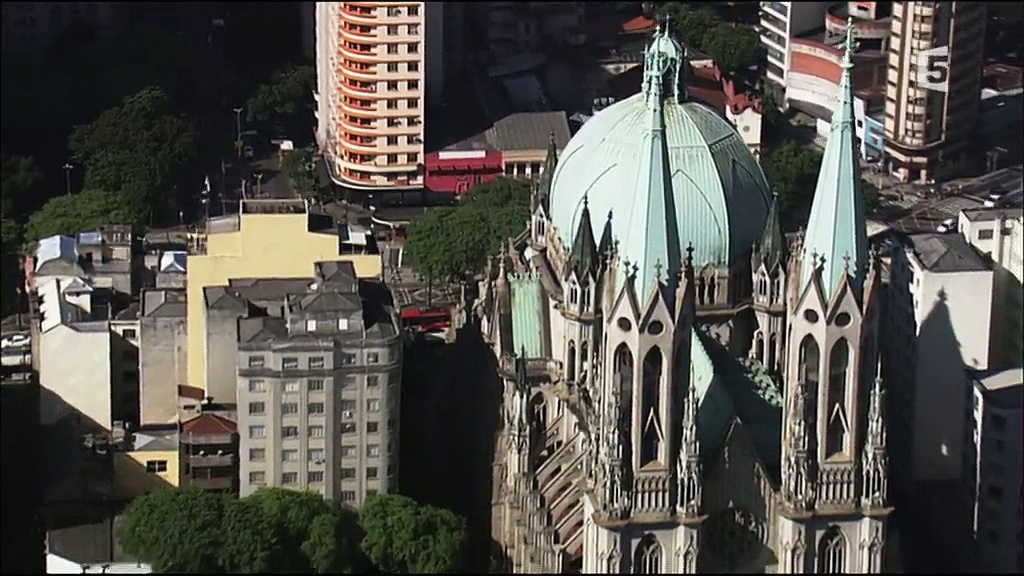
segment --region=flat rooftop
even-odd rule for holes
[[[1021,219],[1024,215],[1024,208],[1020,207],[1007,207],[1005,208],[979,208],[964,210],[963,213],[967,220],[974,222],[994,221],[1002,218],[1009,219]]]
[[[963,237],[956,233],[926,233],[910,235],[911,248],[923,267],[931,272],[940,273],[974,272],[991,270],[991,266],[984,257],[975,250]]]
[[[995,371],[987,371],[974,373],[975,386],[984,394],[986,404],[990,404],[999,408],[1019,410],[1024,406],[1024,394],[1021,393],[1024,386],[1024,368],[1019,367]]]
[[[446,151],[494,150],[509,152],[546,150],[553,133],[558,149],[564,148],[571,137],[567,114],[563,111],[549,111],[545,112],[521,112],[511,114],[497,121],[490,127],[482,132],[473,135],[445,148]]]

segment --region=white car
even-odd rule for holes
[[[252,146],[248,145],[246,145],[243,149],[243,154],[245,158],[250,159],[254,157],[254,150]]]

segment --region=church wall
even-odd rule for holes
[[[566,326],[566,321],[557,307],[557,303],[554,299],[548,298],[549,314],[552,349],[552,358],[557,361],[565,362],[564,348],[567,341]]]
[[[882,544],[886,538],[884,518],[866,518],[853,515],[844,517],[805,519],[796,521],[779,516],[780,552],[779,573],[878,573],[882,571]],[[837,555],[829,545],[838,540],[841,553]],[[836,563],[833,570],[828,567],[829,563]]]

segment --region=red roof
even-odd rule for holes
[[[208,435],[231,434],[235,433],[237,429],[235,422],[223,417],[213,414],[202,414],[186,422],[182,426],[183,433],[198,435]]]
[[[643,16],[638,16],[631,19],[622,24],[622,33],[638,33],[653,30],[655,26],[655,20]]]
[[[185,385],[178,385],[178,393],[179,397],[200,401],[204,400],[205,396],[205,391],[199,388]]]

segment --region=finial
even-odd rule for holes
[[[549,132],[549,143],[553,148],[556,144],[555,133],[553,131]]]
[[[844,254],[843,259],[843,267],[844,273],[845,273],[849,274],[850,266],[850,262],[851,258],[848,252]]]
[[[631,270],[633,275],[635,276],[637,273],[639,268],[638,267],[636,263],[633,263],[631,266]]]
[[[630,274],[631,264],[628,258],[623,260],[624,270],[627,275],[629,275]]]
[[[655,264],[656,279],[660,282],[662,274],[662,264],[659,257]]]
[[[777,201],[779,196],[778,190],[777,189],[773,189],[772,191],[772,195],[773,201]]]
[[[685,267],[692,269],[693,267],[693,257],[694,249],[692,243],[688,243],[686,250],[687,256],[686,254]]]
[[[851,17],[847,19],[846,36],[844,43],[844,58],[841,66],[846,70],[852,68],[852,54],[854,49],[853,18]]]
[[[584,210],[589,210],[589,194],[585,193],[583,197],[583,206]]]

